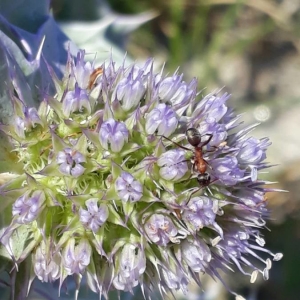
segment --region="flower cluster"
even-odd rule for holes
[[[235,267],[253,282],[260,272],[266,280],[272,263],[269,257],[276,261],[283,256],[266,250],[260,229],[264,227],[267,210],[265,204],[266,182],[258,179],[258,172],[269,166],[264,162],[269,139],[257,139],[247,136],[254,126],[238,129],[241,120],[226,104],[229,94],[210,94],[201,99],[196,92],[196,79],[187,84],[177,72],[171,76],[154,73],[151,59],[141,66],[118,67],[111,61],[97,68],[85,60],[82,50],[75,60],[69,58],[64,78],[60,81],[53,75],[57,91],[55,96],[45,95],[38,109],[27,107],[23,100],[13,96],[14,115],[11,123],[0,127],[10,139],[19,162],[10,168],[19,175],[1,187],[0,192],[13,221],[1,230],[0,241],[17,264],[32,255],[34,276],[45,283],[60,279],[60,286],[68,275],[73,275],[80,279],[85,274],[90,289],[107,297],[111,289],[131,291],[139,284],[145,292],[156,287],[163,293],[176,288],[186,292],[189,282],[197,279],[202,272],[221,279],[220,272]],[[186,131],[191,128],[197,132],[201,145],[191,145],[186,138]],[[25,231],[27,242],[21,250],[15,251],[15,236]]]

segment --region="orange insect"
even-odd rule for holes
[[[99,67],[95,69],[90,76],[88,85],[88,89],[92,89],[95,84],[96,81],[98,77],[102,74],[103,74],[103,69],[100,67]]]
[[[202,137],[203,137],[198,130],[199,129],[193,128],[189,128],[186,132],[186,137],[190,145],[194,147],[194,150],[191,149],[183,146],[179,144],[164,136],[163,137],[170,141],[179,147],[183,149],[188,151],[192,151],[194,155],[193,159],[193,171],[194,171],[198,172],[197,179],[198,183],[203,187],[208,186],[211,182],[211,178],[207,171],[208,162],[203,158],[203,147],[207,145],[209,143],[213,136],[212,134],[206,134],[204,135],[209,137],[204,141],[201,141]]]
[[[208,163],[203,157],[203,147],[207,145],[209,143],[213,136],[212,134],[206,134],[208,137],[209,135],[208,139],[202,142],[201,139],[202,137],[199,131],[195,128],[189,128],[186,132],[186,136],[188,141],[194,148],[194,158],[193,169],[199,172],[197,179],[198,183],[202,186],[206,186],[210,184],[211,180],[211,179],[210,175],[206,172]]]

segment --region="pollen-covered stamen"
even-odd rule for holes
[[[160,214],[153,214],[146,222],[144,226],[146,232],[151,241],[152,241],[158,245],[162,246],[166,246],[169,242],[171,239],[171,242],[176,235],[177,235],[178,231],[171,219],[167,216]]]
[[[198,240],[194,240],[192,241],[186,240],[181,243],[182,258],[184,259],[184,260],[193,271],[197,273],[201,271],[205,271],[205,270],[208,266],[211,259],[212,258],[210,250],[206,243],[199,239]]]
[[[120,177],[118,177],[115,183],[115,187],[118,194],[121,200],[127,202],[127,201],[134,202],[140,200],[143,194],[143,188],[140,182],[135,179],[131,174],[126,172],[122,172]]]
[[[223,231],[221,227],[215,222],[216,215],[218,211],[218,200],[213,199],[203,196],[199,197],[195,197],[191,198],[188,204],[187,208],[182,215],[182,219],[188,223],[190,227],[196,231],[205,227],[211,226],[223,237]]]
[[[86,91],[78,87],[77,83],[75,86],[75,90],[73,91],[68,91],[65,96],[63,100],[62,106],[64,115],[68,118],[74,113],[81,113],[85,110],[86,110],[86,114],[89,115],[91,114],[91,107],[88,95]]]
[[[71,176],[76,177],[78,177],[84,173],[85,169],[81,164],[86,162],[85,156],[78,151],[70,148],[66,148],[62,151],[58,152],[56,160],[59,166],[59,169],[62,174]]]
[[[178,118],[174,111],[173,111],[171,107],[163,103],[160,103],[146,115],[146,125],[145,129],[148,134],[153,134],[156,130],[158,131],[158,135],[163,135],[167,137],[171,135],[175,130],[177,126],[178,122]]]
[[[90,229],[94,232],[97,232],[98,230],[104,223],[107,220],[109,213],[107,206],[103,203],[98,206],[98,199],[96,198],[91,198],[85,202],[85,204],[87,208],[87,210],[80,208],[79,213],[79,218],[82,223],[85,227]]]
[[[13,205],[12,210],[12,212],[13,216],[17,216],[16,222],[23,224],[27,224],[30,223],[37,218],[43,208],[43,205],[45,201],[45,195],[43,191],[36,190],[38,191],[34,191],[30,196],[30,192],[26,193],[17,199]]]
[[[67,242],[67,244],[63,251],[62,256],[62,264],[64,268],[68,275],[77,274],[78,274],[82,273],[89,264],[90,262],[91,253],[92,249],[88,241],[84,239],[81,239],[77,245],[75,245],[75,240],[76,239],[72,238]]]
[[[101,144],[104,149],[109,150],[109,143],[110,145],[110,149],[114,152],[119,152],[123,149],[124,144],[128,142],[128,138],[129,134],[128,130],[123,122],[118,122],[111,118],[102,123],[100,130],[99,131],[99,139]]]
[[[186,163],[185,155],[184,151],[181,149],[174,149],[166,152],[162,154],[159,158],[157,162],[157,165],[161,167],[159,173],[160,175],[163,179],[175,181],[180,179],[185,175],[188,170],[187,161]]]

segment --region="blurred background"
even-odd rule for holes
[[[136,61],[143,61],[149,57],[154,57],[158,68],[165,64],[165,73],[172,73],[178,69],[185,74],[186,82],[197,76],[199,82],[199,89],[205,94],[220,88],[232,94],[230,105],[235,107],[238,113],[245,112],[243,118],[247,124],[262,123],[252,134],[259,138],[267,136],[273,141],[268,154],[268,161],[275,166],[268,173],[263,175],[265,179],[276,182],[272,187],[289,191],[288,193],[269,193],[268,203],[272,211],[268,229],[264,232],[268,247],[274,252],[284,252],[284,258],[273,266],[268,281],[258,281],[252,285],[238,274],[231,274],[227,279],[228,285],[249,300],[300,300],[300,276],[298,272],[300,266],[300,83],[300,0],[175,0],[171,1],[147,0],[54,0],[51,4],[53,16],[65,34],[73,40],[78,47],[97,54],[99,65],[112,49],[115,59],[121,61],[127,52],[128,57]],[[176,299],[197,300],[228,300],[233,298],[220,283],[203,277],[204,292],[197,287],[191,287],[189,296],[177,295]],[[31,299],[47,299],[46,290],[38,286],[31,295]],[[82,289],[79,299],[98,299],[95,295],[91,295]],[[121,299],[143,299],[138,290],[135,296],[124,294]]]

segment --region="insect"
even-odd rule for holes
[[[183,149],[188,151],[192,151],[194,155],[193,159],[193,164],[192,169],[198,173],[197,176],[197,180],[200,186],[203,187],[208,186],[211,182],[211,178],[209,174],[207,171],[208,162],[203,158],[203,147],[207,145],[211,140],[213,136],[214,135],[210,134],[201,135],[197,128],[189,128],[186,132],[186,138],[190,145],[194,147],[194,150],[191,149],[183,146],[179,144],[164,136],[163,137],[170,141],[179,147]],[[204,141],[202,141],[202,136],[208,136],[208,138]]]
[[[92,72],[90,76],[88,85],[88,89],[92,89],[94,86],[96,81],[99,76],[99,75],[103,74],[103,69],[100,67],[97,68]]]
[[[197,176],[197,180],[200,185],[204,187],[205,186],[209,185],[211,181],[211,177],[210,176],[207,172],[207,167],[208,163],[203,157],[203,147],[207,145],[209,143],[213,136],[212,134],[205,134],[209,137],[204,141],[201,141],[202,137],[199,131],[195,128],[189,128],[186,132],[186,136],[188,141],[194,148],[194,158],[193,169],[199,172]]]

